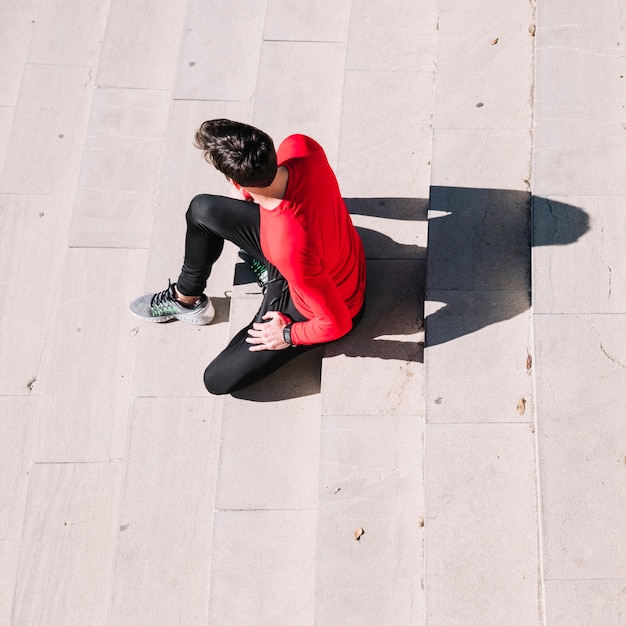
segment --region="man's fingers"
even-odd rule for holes
[[[248,332],[248,337],[246,338],[246,342],[252,344],[257,345],[261,345],[266,343],[267,339],[264,334],[261,330],[249,329]]]
[[[266,343],[264,338],[258,337],[248,336],[245,341],[249,344],[251,344],[249,348],[250,351],[261,351],[269,349]]]
[[[286,345],[283,340],[282,335],[282,323],[275,321],[280,318],[280,314],[275,311],[269,311],[263,316],[264,322],[254,322],[248,330],[248,336],[245,341],[251,345],[249,350],[254,351],[283,349]]]

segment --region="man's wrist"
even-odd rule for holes
[[[293,342],[291,336],[291,329],[293,324],[292,323],[288,323],[287,325],[283,327],[283,338],[284,342],[288,344],[290,347],[293,346]]]

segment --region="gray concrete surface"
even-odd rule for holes
[[[321,2],[177,0],[158,5],[146,0],[0,0],[0,265],[5,298],[0,331],[0,625],[182,624],[561,625],[617,626],[626,622],[625,432],[626,364],[625,256],[619,244],[626,191],[624,3],[474,1]],[[199,192],[228,193],[226,181],[203,161],[192,140],[199,122],[225,116],[259,125],[278,141],[292,132],[308,133],[324,144],[365,245],[368,262],[368,313],[355,333],[307,356],[235,397],[211,398],[202,386],[202,369],[255,310],[260,295],[228,245],[207,287],[216,307],[216,320],[209,326],[139,324],[128,312],[128,301],[175,278],[181,265],[185,206]],[[419,325],[426,286],[426,334]]]
[[[533,246],[533,275],[538,463],[540,483],[543,585],[546,623],[619,624],[626,622],[626,530],[622,513],[626,505],[626,456],[624,446],[626,431],[626,306],[623,289],[626,278],[626,256],[618,249],[626,197],[626,145],[624,141],[626,108],[625,3],[619,2],[612,6],[575,4],[567,9],[562,3],[539,5],[537,39],[537,68],[533,186],[538,197],[546,199],[535,204],[534,237],[542,244]]]

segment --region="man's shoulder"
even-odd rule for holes
[[[288,160],[296,158],[305,158],[310,156],[314,153],[319,151],[323,154],[323,148],[315,140],[308,136],[303,134],[292,134],[282,141],[277,151],[278,163],[281,164]]]

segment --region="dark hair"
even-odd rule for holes
[[[276,153],[272,139],[265,133],[254,127],[246,124],[225,119],[216,119],[204,122],[195,134],[195,146],[204,151],[204,158],[227,177],[244,187],[265,187],[270,185],[276,176],[277,166]]]

